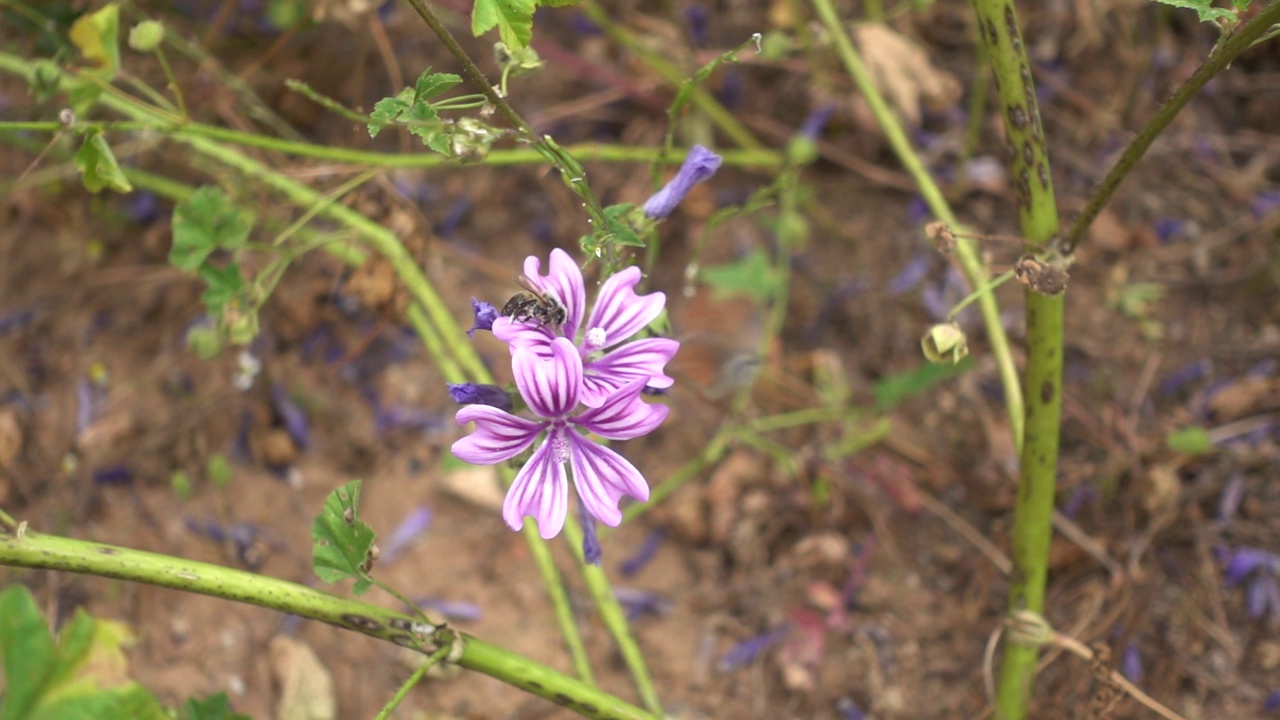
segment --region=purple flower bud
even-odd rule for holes
[[[649,533],[642,545],[633,556],[625,560],[619,567],[621,573],[625,576],[632,576],[639,572],[654,556],[665,538],[665,530],[658,528]]]
[[[456,402],[463,405],[485,405],[509,411],[512,407],[511,396],[502,388],[495,385],[487,385],[468,382],[459,384],[449,383],[447,385],[450,396]]]
[[[664,218],[670,214],[695,185],[710,178],[722,164],[722,158],[701,145],[695,145],[690,151],[685,161],[673,179],[646,201],[643,207],[646,216],[653,219]]]
[[[474,316],[474,324],[472,328],[467,331],[468,337],[474,337],[475,330],[487,330],[491,331],[494,322],[500,315],[497,309],[492,305],[486,302],[480,301],[473,297],[471,300]]]

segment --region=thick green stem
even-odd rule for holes
[[[1027,356],[1026,381],[1026,424],[1020,455],[1020,475],[1011,541],[1013,566],[1009,592],[1009,614],[1027,611],[1042,615],[1044,610],[1059,448],[1064,334],[1064,295],[1043,295],[1028,289],[1026,298]],[[1011,149],[1021,231],[1033,251],[1044,251],[1060,230],[1047,148],[1031,75],[1015,10],[1010,0],[973,0],[982,42],[990,62]],[[1036,672],[1038,645],[1011,640],[1005,643],[996,703],[1000,720],[1022,720],[1028,713]]]
[[[1280,22],[1280,1],[1263,5],[1259,13],[1244,24],[1218,45],[1217,50],[1188,78],[1157,111],[1139,132],[1098,186],[1084,208],[1074,219],[1063,240],[1062,251],[1067,254],[1072,253],[1090,225],[1110,199],[1124,178],[1136,165],[1155,140],[1207,82],[1228,67],[1238,55],[1258,41],[1270,28]]]
[[[226,567],[121,547],[27,531],[0,533],[0,565],[65,571],[137,582],[206,595],[285,612],[430,653],[439,649],[439,641],[456,634],[443,625],[428,625],[412,615],[337,596],[296,583]],[[589,718],[625,720],[655,720],[653,715],[543,665],[466,635],[460,636],[461,651],[455,661],[459,666],[474,670],[561,705]]]
[[[812,0],[815,11],[832,36],[837,52],[859,91],[864,97],[885,134],[887,140],[906,171],[911,175],[927,205],[937,219],[953,227],[959,227],[959,223],[938,186],[914,149],[901,125],[871,78],[839,19],[830,0]],[[1004,392],[1011,430],[1016,442],[1020,445],[1023,437],[1024,408],[1022,389],[995,298],[990,294],[980,297],[979,303],[992,353],[996,361]],[[959,238],[955,254],[973,287],[982,287],[989,275],[972,241]]]

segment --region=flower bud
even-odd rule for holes
[[[150,52],[155,50],[163,40],[164,34],[164,27],[160,22],[153,20],[147,20],[139,23],[131,29],[128,40],[129,47],[140,52]]]
[[[947,363],[955,364],[968,355],[967,339],[963,330],[955,322],[935,324],[921,340],[923,353],[930,362],[937,364]]]

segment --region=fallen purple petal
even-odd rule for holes
[[[292,400],[281,385],[277,383],[272,385],[270,393],[272,406],[279,420],[285,428],[291,438],[300,449],[304,449],[308,446],[309,436],[309,424],[305,414]]]
[[[635,575],[652,560],[665,539],[666,531],[662,528],[656,528],[649,533],[636,553],[622,562],[618,567],[623,576],[630,577]]]
[[[846,696],[838,699],[836,703],[836,708],[842,720],[865,720],[865,714],[853,699]]]
[[[1186,227],[1186,222],[1180,219],[1172,218],[1164,218],[1157,221],[1154,227],[1159,244],[1166,244],[1182,234]]]
[[[1264,711],[1269,712],[1273,712],[1280,709],[1280,690],[1276,690],[1269,693],[1264,703]]]
[[[786,624],[782,626],[740,642],[735,645],[723,655],[717,664],[717,669],[723,673],[732,672],[750,664],[765,651],[785,638],[790,631],[790,627]]]
[[[443,238],[449,238],[455,234],[457,230],[465,220],[473,207],[472,201],[464,196],[460,196],[454,201],[433,229],[437,236]]]
[[[134,478],[133,471],[126,466],[120,465],[97,470],[92,473],[92,479],[95,484],[114,486],[119,486],[130,485]]]
[[[709,14],[705,7],[699,4],[694,4],[686,9],[684,15],[688,25],[690,37],[694,46],[699,47],[705,46],[709,41],[708,21]]]
[[[1162,395],[1170,395],[1189,383],[1201,379],[1213,371],[1213,361],[1207,357],[1178,368],[1161,380],[1158,391]]]
[[[911,258],[899,273],[890,279],[886,287],[886,292],[891,296],[900,296],[918,287],[928,274],[930,267],[930,259],[928,255],[921,253]]]
[[[0,335],[23,329],[33,321],[36,315],[35,311],[31,309],[26,309],[8,313],[0,316]]]
[[[385,565],[395,561],[416,540],[430,528],[433,520],[433,514],[429,507],[419,506],[409,513],[392,532],[381,550],[380,564]]]
[[[1244,547],[1235,550],[1227,554],[1225,571],[1227,587],[1233,587],[1239,584],[1250,574],[1261,569],[1280,574],[1280,556],[1259,549]]]
[[[811,140],[817,140],[827,124],[836,113],[837,105],[833,103],[827,103],[809,113],[796,134]]]
[[[1121,667],[1122,673],[1126,679],[1136,684],[1141,682],[1144,676],[1144,669],[1142,659],[1138,648],[1135,643],[1130,642],[1126,644],[1122,658]]]
[[[646,615],[663,616],[669,613],[672,608],[672,603],[657,593],[648,591],[615,586],[614,593],[619,602],[627,611],[627,620],[633,621]]]
[[[438,613],[448,620],[470,622],[479,621],[482,617],[482,611],[477,604],[429,597],[415,599],[415,604],[422,609]]]

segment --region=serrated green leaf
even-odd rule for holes
[[[84,142],[73,158],[74,163],[81,172],[83,184],[91,192],[96,193],[107,187],[121,193],[132,192],[132,186],[118,164],[101,130],[95,130],[86,135]]]
[[[0,594],[0,655],[3,659],[6,692],[0,700],[0,720],[18,720],[29,717],[57,665],[52,637],[28,589],[20,585],[13,585]]]
[[[207,287],[201,296],[201,300],[212,314],[221,317],[226,306],[238,297],[244,286],[244,280],[237,265],[231,264],[221,268],[206,264],[199,268],[199,274],[206,283]]]
[[[758,247],[736,263],[706,268],[702,274],[703,280],[720,296],[744,295],[763,302],[772,297],[777,283],[777,278],[766,252]]]
[[[95,12],[87,13],[76,20],[69,31],[68,38],[80,51],[85,60],[107,73],[108,79],[115,74],[120,65],[120,56],[118,40],[119,14],[119,7],[112,2]]]
[[[232,712],[229,701],[225,693],[218,693],[202,700],[190,698],[183,704],[181,717],[185,720],[251,720],[250,716]]]
[[[497,26],[500,34],[500,38],[510,49],[517,50],[526,46],[531,42],[533,14],[536,8],[536,0],[475,0],[472,16],[472,34],[478,37]]]
[[[415,84],[414,99],[419,102],[428,100],[460,84],[462,80],[460,76],[450,73],[435,73],[429,68],[420,75]]]
[[[185,271],[196,271],[215,249],[234,250],[244,245],[253,226],[253,218],[251,214],[235,206],[217,187],[203,186],[189,198],[179,203],[175,209],[172,223],[173,242],[169,257],[169,263]]]
[[[361,595],[372,585],[365,569],[375,538],[375,531],[359,518],[359,498],[362,485],[362,480],[353,480],[330,493],[321,512],[316,516],[312,527],[314,572],[325,582],[336,582],[349,578],[355,579],[354,594]]]
[[[1198,426],[1190,426],[1169,433],[1166,439],[1166,445],[1175,452],[1188,455],[1201,455],[1211,452],[1214,448],[1211,435],[1205,428]]]
[[[407,88],[395,97],[388,97],[378,101],[370,115],[371,122],[366,126],[371,138],[375,137],[387,126],[394,123],[399,117],[411,107],[409,102],[412,98],[413,91]]]
[[[1234,20],[1238,19],[1235,11],[1222,8],[1213,7],[1212,0],[1158,0],[1160,3],[1179,8],[1196,10],[1200,22],[1213,22],[1220,19],[1229,19]]]

